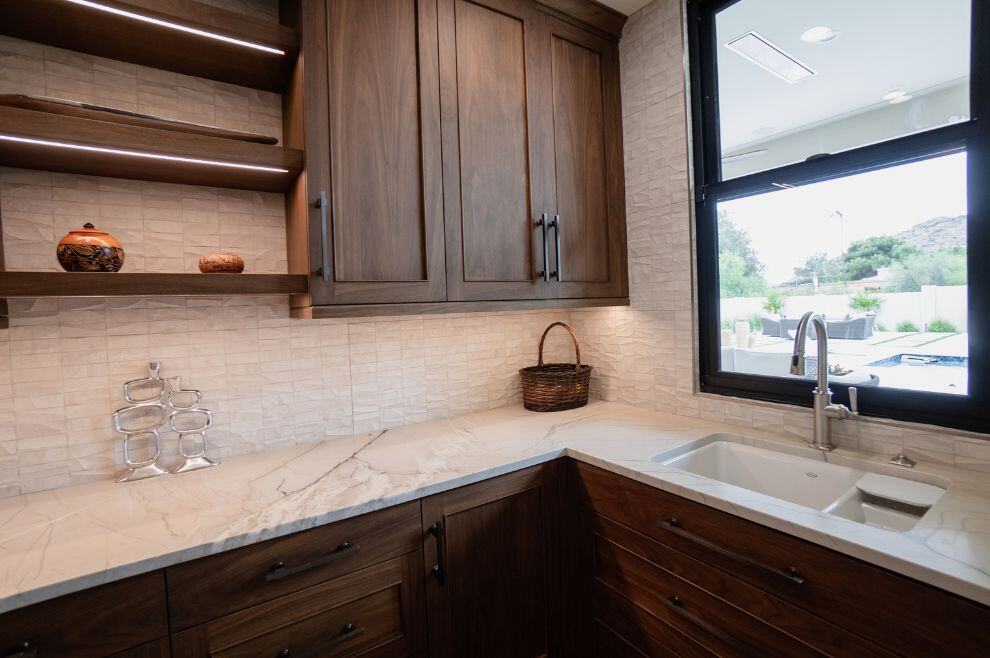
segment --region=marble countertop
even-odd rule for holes
[[[543,415],[509,407],[363,435],[228,459],[220,468],[125,484],[107,481],[0,500],[0,612],[163,567],[387,507],[566,455],[802,538],[983,603],[990,604],[990,483],[978,473],[922,464],[912,471],[919,478],[951,483],[947,492],[914,529],[906,533],[887,532],[661,465],[650,457],[721,432],[779,443],[790,451],[803,449],[798,440],[611,403],[595,402],[582,409]],[[884,455],[863,455],[839,449],[826,457],[830,461],[868,460],[877,471],[904,475],[903,469],[886,465]]]

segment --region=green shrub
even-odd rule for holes
[[[770,290],[767,294],[766,300],[762,308],[769,313],[780,315],[784,304],[784,296],[778,291],[774,290]]]
[[[903,321],[897,324],[896,329],[899,332],[919,332],[919,328],[913,322],[909,321]]]
[[[935,318],[928,323],[927,327],[927,331],[935,333],[958,333],[957,327],[947,320],[940,318]]]
[[[748,319],[751,331],[757,332],[762,331],[762,320],[761,316],[757,314],[752,314]]]
[[[876,323],[875,328],[876,332],[885,332],[889,331],[889,328],[883,323]]]
[[[849,305],[850,309],[866,312],[871,312],[875,313],[879,311],[882,302],[879,297],[872,293],[867,291],[862,291],[851,297],[850,296]]]

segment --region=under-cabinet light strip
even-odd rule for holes
[[[4,141],[29,144],[107,154],[186,163],[219,167],[275,173],[288,173],[288,169],[247,164],[191,158],[137,151],[99,147],[48,140],[29,138],[0,134],[0,141]]]
[[[285,55],[285,51],[267,46],[238,39],[158,19],[87,0],[65,0],[71,3],[125,17],[147,23],[208,38],[262,51],[274,54]]]

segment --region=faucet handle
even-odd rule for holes
[[[858,408],[858,391],[857,387],[851,386],[848,388],[848,392],[850,404],[850,411],[853,416],[859,415]]]

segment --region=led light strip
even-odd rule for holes
[[[146,152],[90,146],[70,143],[0,134],[0,141],[4,141],[86,151],[90,152],[187,163],[237,169],[275,173],[288,173],[289,170],[282,168],[209,160],[166,155]]]
[[[209,32],[131,12],[87,0],[66,0],[67,2],[129,18],[151,24],[237,45],[279,55],[285,55],[285,51],[263,45],[241,40],[215,33]]]

